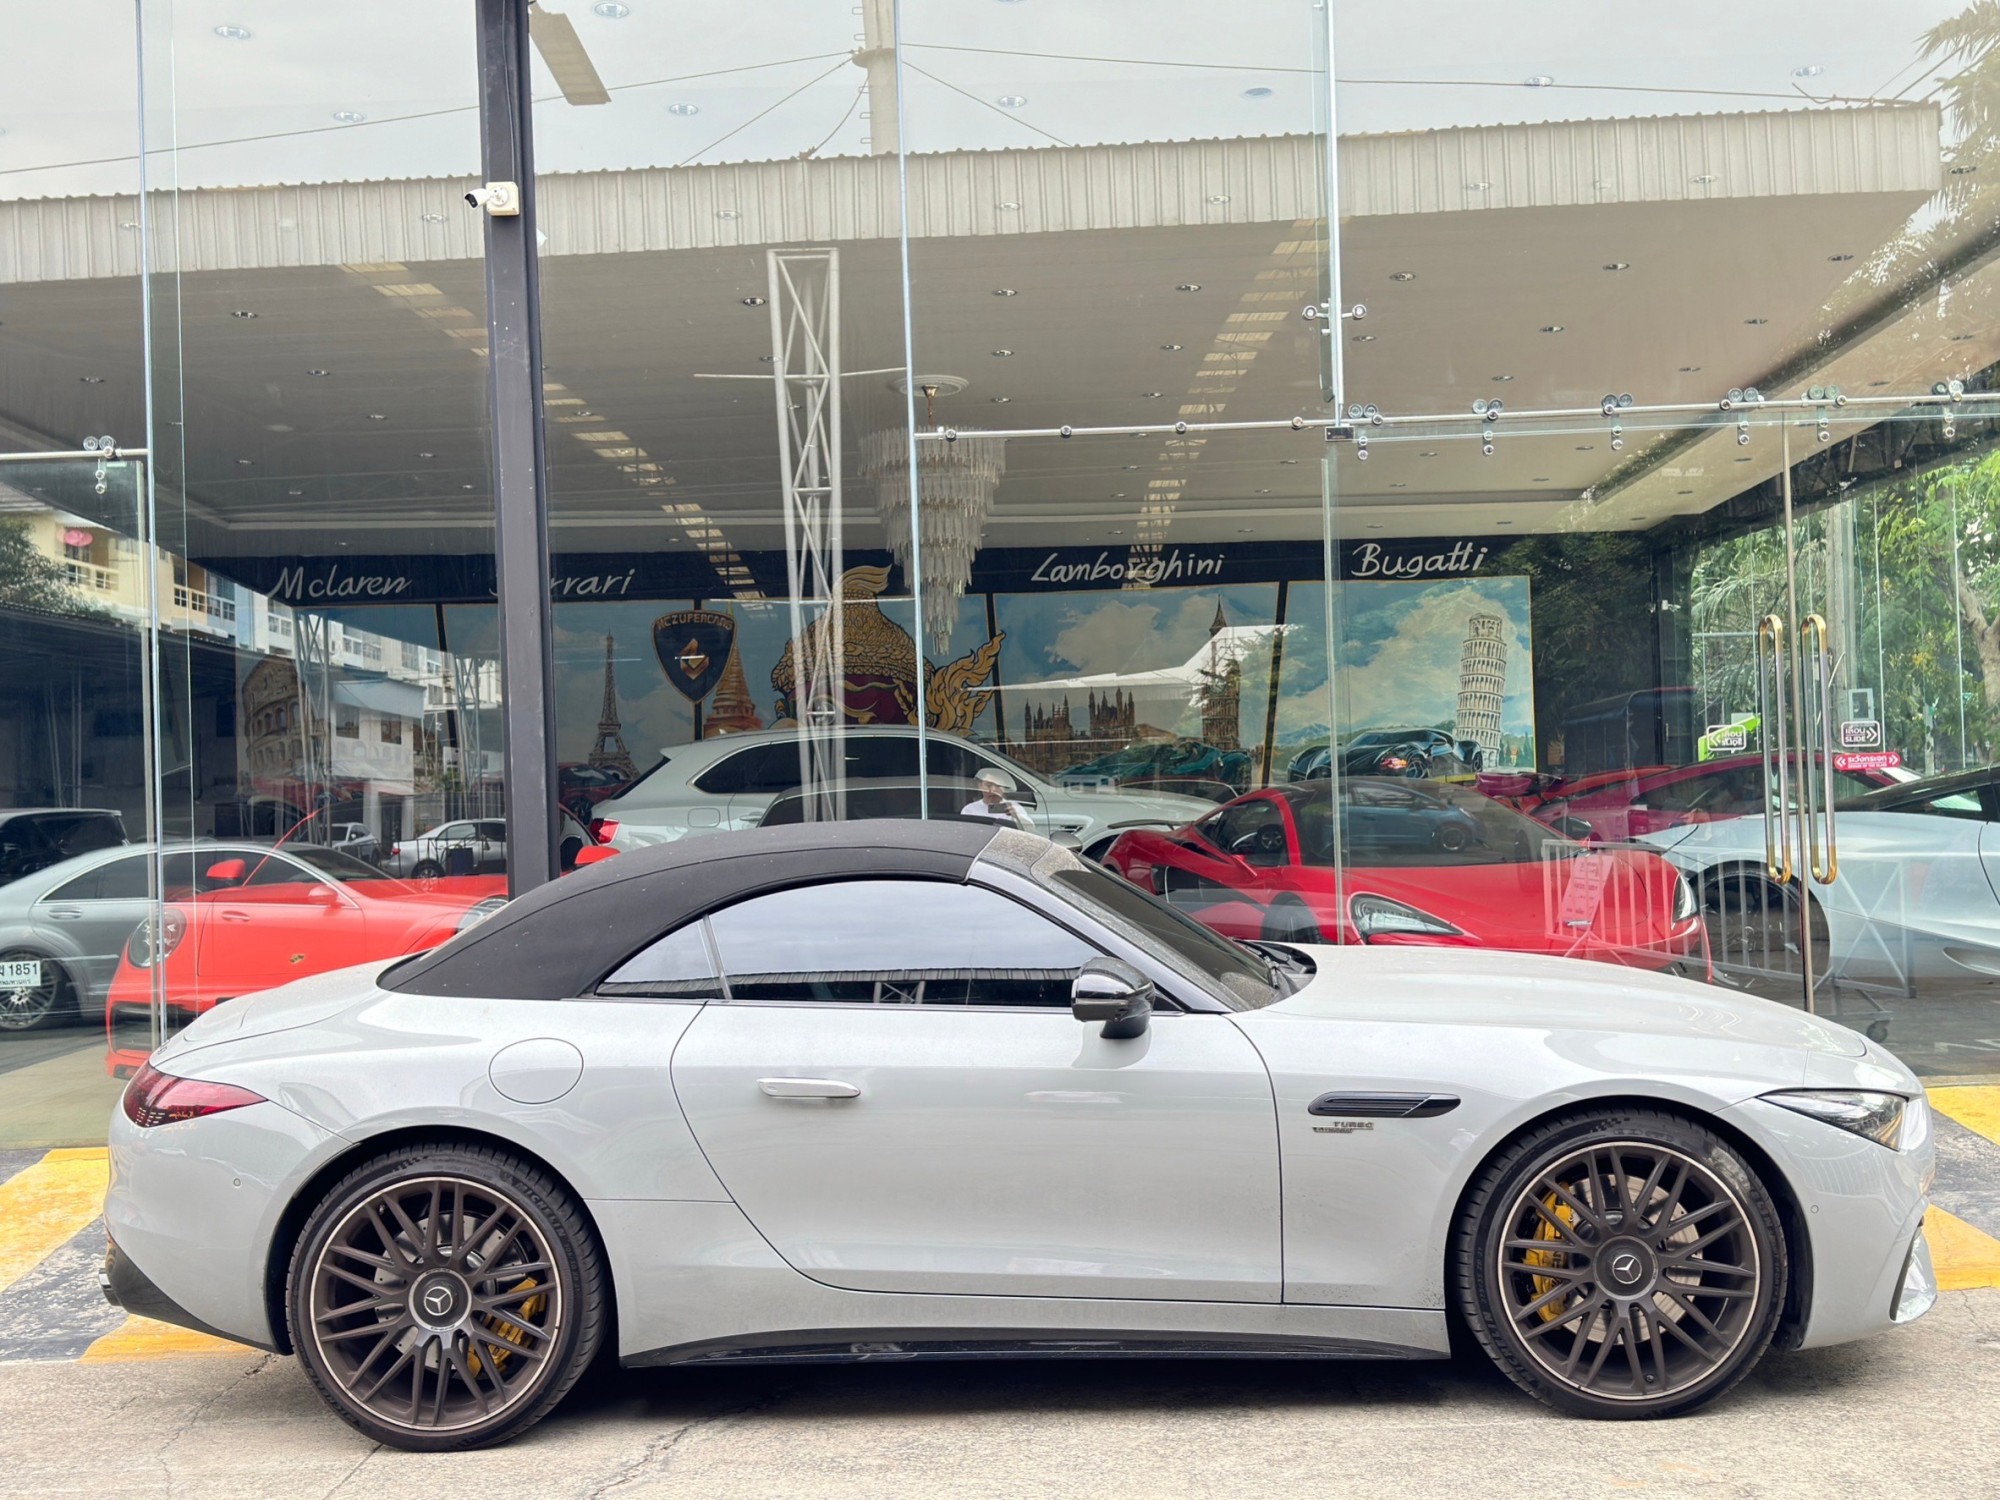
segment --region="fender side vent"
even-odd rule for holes
[[[1429,1118],[1445,1114],[1458,1107],[1461,1099],[1456,1095],[1425,1093],[1329,1092],[1318,1097],[1310,1104],[1308,1113],[1315,1116],[1349,1118]]]

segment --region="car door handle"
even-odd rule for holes
[[[249,923],[251,919],[250,913],[233,910],[223,910],[217,914],[220,921],[231,923]]]
[[[80,908],[72,906],[49,907],[46,913],[54,920],[63,921],[80,920],[85,914]]]
[[[838,1080],[811,1078],[775,1077],[757,1080],[763,1093],[774,1098],[809,1098],[842,1099],[858,1097],[862,1091],[858,1086]]]

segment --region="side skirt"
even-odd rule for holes
[[[1430,1359],[1442,1357],[1437,1350],[1356,1339],[1277,1335],[1233,1334],[1207,1337],[1185,1333],[1110,1332],[1085,1337],[1073,1331],[1012,1329],[823,1329],[772,1331],[646,1351],[621,1358],[621,1364],[631,1368],[717,1364],[879,1363],[930,1360],[1008,1360],[1074,1358],[1179,1359]]]

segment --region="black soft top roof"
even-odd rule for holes
[[[588,994],[602,976],[660,935],[697,916],[767,889],[827,879],[911,876],[962,881],[1001,825],[970,820],[878,819],[797,825],[696,837],[633,851],[554,881],[511,903],[460,938],[388,972],[379,983],[389,990],[439,996],[556,1000]]]

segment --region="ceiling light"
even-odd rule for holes
[[[330,371],[323,369],[309,369],[306,373],[310,376],[316,378],[324,378],[330,376]]]
[[[1679,367],[1679,373],[1693,373],[1698,372],[1703,368],[1698,365],[1685,366]]]
[[[1552,86],[1555,81],[1551,76],[1544,74],[1536,74],[1523,80],[1524,86],[1534,88],[1544,88]]]
[[[1268,488],[1259,488],[1254,492],[1260,495],[1268,495],[1273,492]]]
[[[741,299],[741,305],[748,307],[756,307],[766,305],[766,297],[753,295]]]
[[[725,208],[715,211],[715,217],[719,220],[732,221],[741,217],[740,211],[733,208]]]
[[[1602,269],[1609,272],[1620,272],[1630,267],[1630,263],[1621,261],[1615,261],[1603,264]]]
[[[701,113],[698,104],[686,101],[676,101],[668,104],[665,109],[669,114],[681,117],[691,117]]]
[[[1273,88],[1266,86],[1254,86],[1242,91],[1242,96],[1251,99],[1262,99],[1271,97],[1274,93]]]
[[[1177,352],[1183,349],[1184,345],[1177,343],[1169,343],[1160,346],[1161,350],[1167,352]]]
[[[1162,397],[1164,393],[1159,391],[1149,391],[1141,394],[1143,399],[1158,399]]]
[[[1715,174],[1709,173],[1702,173],[1691,176],[1689,180],[1692,185],[1706,185],[1713,184],[1717,179]]]
[[[301,489],[287,489],[287,495],[291,497],[301,497],[305,492]]]
[[[258,315],[254,310],[239,309],[232,311],[231,316],[237,319],[255,319]]]
[[[991,398],[992,404],[1007,404],[1012,398],[1003,395]]]
[[[429,212],[420,216],[423,222],[433,224],[441,223],[445,221],[445,215],[433,212]]]
[[[250,30],[239,25],[230,24],[216,25],[213,29],[214,34],[221,38],[234,41],[251,40],[252,34]]]
[[[1515,377],[1510,374],[1498,374],[1490,378],[1497,383],[1503,383],[1512,381]]]
[[[1207,196],[1206,203],[1218,206],[1228,204],[1231,200],[1230,195],[1226,194],[1212,194]]]
[[[992,357],[1001,358],[1012,357],[1014,350],[1007,348],[999,348],[991,351]]]
[[[1802,79],[1820,76],[1826,71],[1824,65],[1816,64],[1810,64],[1794,67],[1791,71],[1793,77]]]
[[[255,462],[253,459],[240,457],[235,461],[238,466],[253,466]]]
[[[1854,255],[1847,253],[1836,253],[1827,257],[1830,262],[1839,263],[1849,262],[1854,259]]]
[[[1375,341],[1376,336],[1372,334],[1359,334],[1354,336],[1353,342],[1370,342]]]
[[[340,123],[347,124],[356,124],[363,123],[368,119],[364,113],[352,110],[343,109],[332,112],[331,118]]]
[[[1480,180],[1466,183],[1465,190],[1471,192],[1481,192],[1490,191],[1492,184],[1488,181]]]
[[[1760,326],[1767,323],[1768,319],[1761,317],[1753,317],[1744,320],[1747,325],[1756,326]]]
[[[368,413],[368,419],[375,421],[384,421],[388,420],[387,415],[382,413]]]
[[[289,433],[295,429],[289,424],[276,423],[266,425],[266,430],[278,433]]]
[[[475,489],[475,485],[471,483],[462,483],[460,487],[465,491],[471,491]]]
[[[1419,456],[1425,458],[1432,458],[1438,456],[1438,450],[1422,450]]]
[[[765,354],[758,356],[758,361],[765,363],[775,363],[775,355]]]
[[[1278,462],[1285,466],[1297,466],[1300,461],[1296,459],[1283,459]]]
[[[418,454],[419,458],[423,460],[430,460],[436,457],[435,452],[423,451]]]
[[[630,15],[630,7],[615,0],[599,0],[592,8],[594,13],[607,20],[622,20]]]
[[[1558,334],[1565,331],[1565,325],[1556,324],[1542,326],[1540,330],[1543,334]]]
[[[1018,109],[1025,106],[1029,102],[1026,97],[1016,94],[1006,94],[997,97],[994,101],[999,107],[1010,109]]]
[[[1178,284],[1177,290],[1184,293],[1191,293],[1200,291],[1202,288],[1200,283],[1195,283],[1190,282]]]
[[[136,230],[140,227],[136,221],[120,221],[119,228],[126,231],[132,231]]]
[[[1017,295],[1016,290],[1012,288],[1002,287],[993,289],[992,295],[999,297],[1011,298]]]
[[[92,376],[87,375],[79,377],[82,383],[95,385],[104,383],[104,377]]]
[[[1401,283],[1415,281],[1416,273],[1405,271],[1399,271],[1390,274],[1389,279],[1393,282]]]

